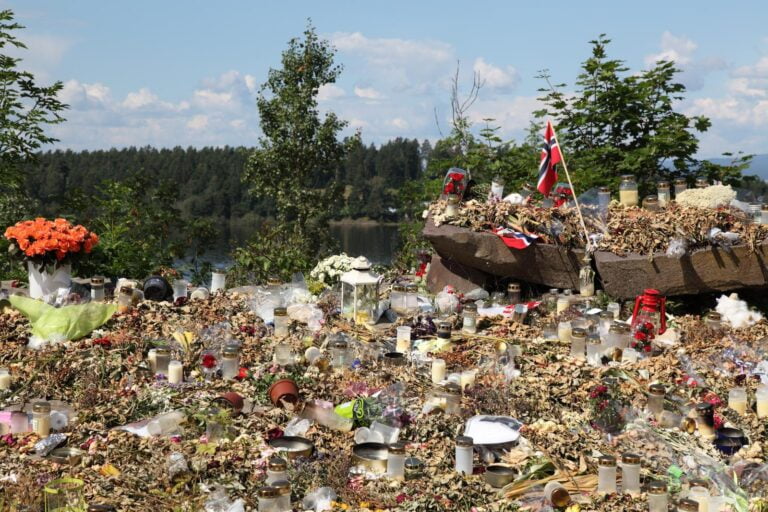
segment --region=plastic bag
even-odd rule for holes
[[[685,255],[687,251],[687,243],[684,239],[680,238],[675,238],[670,241],[666,254],[669,257],[675,257],[679,258]]]
[[[243,500],[239,499],[233,502],[230,499],[225,489],[219,487],[215,490],[214,490],[206,501],[204,507],[205,512],[244,512],[244,508],[245,504]]]
[[[436,295],[435,302],[437,310],[440,312],[448,315],[453,314],[457,311],[459,300],[452,288],[447,286],[440,292]]]
[[[293,320],[306,324],[310,330],[315,331],[320,330],[324,316],[323,312],[315,304],[309,304],[303,303],[301,304],[293,304],[287,307],[288,316]]]
[[[483,300],[487,300],[490,296],[489,292],[482,288],[478,287],[470,291],[464,295],[465,300],[472,301]]]
[[[56,308],[39,301],[20,296],[12,296],[8,299],[12,305],[31,321],[31,336],[28,347],[34,349],[40,348],[51,342],[70,340],[76,340],[87,335],[108,321],[117,310],[117,305],[92,302],[80,305],[73,305]]]
[[[316,512],[326,511],[332,509],[331,502],[338,498],[336,493],[331,487],[322,487],[306,495],[302,502],[302,505],[305,510],[313,510]]]

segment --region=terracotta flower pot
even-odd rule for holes
[[[239,414],[242,410],[244,406],[244,402],[243,397],[239,394],[235,392],[228,392],[223,394],[216,398],[213,402],[219,404],[223,405],[232,409],[235,414]]]
[[[282,379],[273,383],[268,390],[268,395],[273,404],[277,407],[282,407],[282,401],[290,403],[297,403],[299,399],[299,391],[295,382],[291,379]]]

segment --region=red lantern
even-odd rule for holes
[[[663,334],[666,330],[666,298],[660,294],[659,290],[651,289],[645,289],[643,294],[637,297],[634,308],[631,327],[634,334],[640,331],[646,336],[651,339],[657,335]]]

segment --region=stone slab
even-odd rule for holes
[[[432,259],[426,279],[428,288],[433,294],[443,290],[445,286],[449,285],[461,293],[466,293],[479,287],[484,288],[492,284],[493,278],[489,275],[476,269],[453,261],[435,254]]]

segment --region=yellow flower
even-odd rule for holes
[[[566,512],[580,512],[580,506],[577,504],[573,504],[566,509]]]

